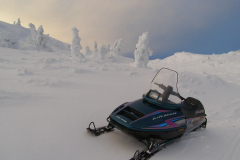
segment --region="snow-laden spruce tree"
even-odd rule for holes
[[[98,59],[100,56],[98,49],[98,46],[96,40],[94,43],[94,49],[93,49],[91,58]]]
[[[49,38],[49,35],[44,35],[43,33],[44,31],[42,25],[40,25],[36,32],[37,33],[36,38],[36,43],[35,43],[38,49],[39,48],[44,48],[46,45]]]
[[[75,27],[73,28],[72,29],[73,33],[73,37],[72,41],[71,50],[72,55],[78,60],[84,60],[85,58],[84,56],[80,51],[82,48],[80,44],[81,39],[78,34],[79,30]]]
[[[110,45],[107,45],[103,44],[100,49],[99,53],[99,57],[100,59],[104,59],[109,51],[110,51]]]
[[[18,20],[16,24],[17,26],[21,26],[21,22],[19,17]]]
[[[121,55],[121,49],[122,39],[119,39],[115,41],[113,45],[110,49],[112,53],[112,54],[117,56]]]
[[[34,24],[30,23],[29,22],[29,26],[31,31],[32,40],[34,40],[35,42],[37,35],[36,28]]]
[[[149,40],[148,39],[148,32],[144,32],[140,37],[139,35],[139,39],[137,44],[136,45],[136,49],[134,53],[135,60],[134,65],[134,66],[139,67],[147,67],[147,65],[149,61],[149,56],[152,56],[153,51],[148,47]]]
[[[49,39],[49,35],[48,34],[46,35],[43,34],[44,31],[42,26],[41,24],[37,30],[36,31],[35,25],[31,23],[29,23],[29,25],[31,32],[31,37],[28,37],[27,42],[28,40],[28,43],[35,47],[37,49],[42,49],[46,48],[46,45]]]
[[[18,41],[16,37],[13,33],[4,32],[0,32],[0,47],[14,48],[18,47],[16,46],[18,42]]]
[[[98,51],[97,46],[97,42],[95,40],[94,45],[94,52],[97,53]]]
[[[91,56],[92,55],[92,51],[91,53],[89,46],[86,46],[84,54],[86,56]]]

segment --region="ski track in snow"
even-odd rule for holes
[[[233,160],[237,159],[237,152],[238,152],[240,148],[239,144],[240,140],[240,132],[236,132],[238,133],[234,134],[234,136],[233,136],[228,144],[224,144],[226,145],[226,150],[224,152],[222,160],[227,160],[225,159]]]
[[[208,61],[207,56],[182,53],[182,59],[180,53],[162,60],[153,60],[148,64],[153,68],[135,68],[130,65],[131,59],[122,57],[119,62],[96,60],[89,60],[83,63],[76,62],[67,52],[59,54],[46,52],[24,51],[0,48],[0,76],[1,80],[0,89],[0,124],[1,128],[0,137],[0,160],[7,160],[36,160],[49,159],[53,160],[78,159],[116,159],[130,159],[136,150],[144,149],[144,145],[118,131],[95,137],[86,132],[89,123],[94,120],[97,126],[107,125],[106,118],[116,107],[125,102],[139,99],[149,86],[152,79],[160,67],[167,67],[179,71],[180,78],[179,87],[180,93],[184,96],[196,97],[202,101],[205,107],[208,119],[207,128],[192,132],[181,138],[179,142],[172,144],[155,155],[151,159],[179,160],[192,159],[199,160],[206,159],[237,160],[240,155],[240,86],[238,81],[240,76],[235,69],[240,66],[235,62],[240,56],[233,53],[228,54],[211,56],[211,61]],[[194,57],[198,65],[192,65]],[[230,78],[225,75],[229,74]]]

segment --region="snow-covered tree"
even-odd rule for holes
[[[117,39],[119,40],[116,40],[110,50],[111,50],[113,54],[118,56],[121,55],[121,49],[122,39]]]
[[[98,52],[97,46],[97,42],[95,40],[94,45],[94,52]]]
[[[47,42],[49,38],[49,35],[44,35],[43,33],[44,31],[42,25],[40,25],[36,32],[37,33],[36,36],[36,40],[35,45],[40,48],[44,48],[45,47]]]
[[[29,22],[29,26],[31,31],[32,40],[34,40],[35,41],[37,36],[37,34],[36,29],[34,24],[30,23]],[[36,42],[34,42],[34,43],[35,43]]]
[[[43,34],[44,31],[42,26],[41,24],[37,30],[36,31],[35,25],[31,23],[29,25],[31,32],[31,37],[28,38],[28,43],[32,44],[34,46],[38,49],[40,49],[45,48],[47,43],[49,39],[49,35],[48,34],[46,35]]]
[[[89,46],[86,46],[84,54],[86,56],[90,56],[92,53],[90,50]]]
[[[79,30],[78,29],[74,27],[73,29],[72,27],[73,35],[72,43],[71,48],[71,52],[75,57],[76,58],[79,60],[82,60],[86,58],[84,56],[80,51],[82,48],[80,44],[81,39],[78,34]]]
[[[18,41],[16,37],[13,33],[4,32],[0,32],[0,47],[15,48],[17,43],[18,43]]]
[[[103,44],[100,49],[99,53],[99,57],[100,59],[104,59],[108,52],[110,51],[109,46],[108,44],[108,46],[104,44]]]
[[[141,36],[139,36],[138,44],[136,44],[136,49],[134,53],[135,60],[134,65],[140,67],[147,67],[147,63],[149,62],[149,56],[152,56],[153,51],[148,47],[149,40],[148,39],[148,32],[144,32]]]
[[[42,25],[40,25],[36,32],[37,33],[36,38],[36,44],[38,47],[45,46],[44,41],[43,33],[44,31]]]
[[[13,25],[16,25],[16,21],[14,21]]]
[[[21,22],[19,17],[18,20],[16,24],[17,26],[21,26]]]

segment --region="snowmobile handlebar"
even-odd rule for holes
[[[178,92],[172,91],[171,90],[170,94],[178,97],[182,100],[187,100],[181,96]],[[159,84],[155,82],[153,83],[158,86],[165,91],[167,88],[164,84]]]

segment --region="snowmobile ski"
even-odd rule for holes
[[[104,133],[113,131],[115,127],[111,124],[109,122],[108,126],[99,127],[97,128],[95,127],[95,123],[93,122],[92,121],[89,125],[89,127],[87,129],[89,132],[96,136],[98,136]]]
[[[168,145],[169,145],[179,140],[181,138],[179,137],[171,140],[168,140],[164,142],[160,140],[155,142],[155,140],[152,141],[148,147],[149,148],[142,150],[144,151],[139,152],[139,150],[136,151],[134,155],[130,160],[146,160],[150,159],[153,155],[160,151]]]
[[[166,148],[166,146],[178,141],[182,137],[178,137],[171,140],[159,140],[157,141],[156,139],[150,140],[152,141],[147,140],[147,144],[150,144],[147,147],[147,148],[140,152],[137,150],[134,155],[130,160],[147,160],[149,159],[158,152],[162,150],[164,148]],[[200,122],[202,123],[199,123],[193,127],[183,134],[184,135],[188,134],[189,132],[196,131],[198,129],[202,128],[206,129],[207,119],[205,119]],[[146,145],[146,143],[142,142]]]

